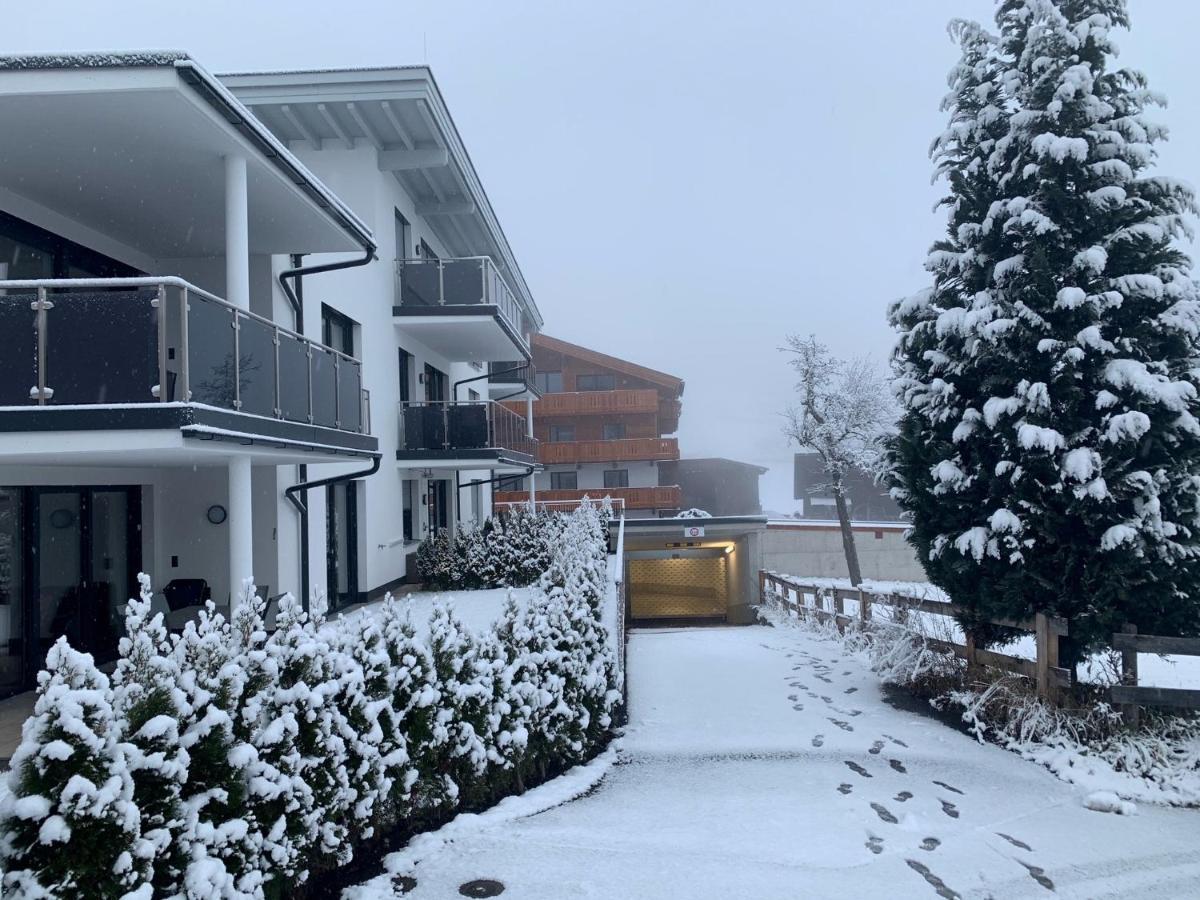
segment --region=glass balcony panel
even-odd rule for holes
[[[454,405],[449,409],[448,424],[448,434],[451,447],[459,449],[478,449],[490,447],[488,413],[487,406],[483,404]]]
[[[344,357],[339,360],[337,388],[339,407],[339,426],[342,430],[362,431],[362,388],[361,365]]]
[[[280,400],[281,417],[289,421],[305,423],[309,422],[309,392],[308,385],[309,371],[308,344],[286,334],[281,334],[279,350]]]
[[[485,303],[484,260],[478,259],[443,260],[443,287],[445,303],[449,305],[472,305]]]
[[[241,411],[267,417],[275,417],[275,395],[276,369],[274,340],[275,328],[261,321],[245,316],[239,316],[239,375]]]
[[[37,333],[35,327],[36,313],[30,306],[36,299],[36,293],[6,292],[0,294],[0,406],[28,405],[37,401],[30,396],[30,390],[38,385],[37,368]]]
[[[154,402],[153,386],[158,383],[157,310],[152,304],[157,296],[156,288],[104,291],[50,292],[47,299],[54,305],[47,313],[46,386],[54,391],[49,401],[56,405],[139,403]]]
[[[333,352],[314,345],[312,349],[311,368],[311,378],[313,405],[313,424],[331,428],[336,427],[337,415],[337,384]]]
[[[404,260],[399,263],[400,297],[400,305],[432,306],[440,304],[440,283],[439,262],[435,260],[425,260]]]
[[[188,317],[188,354],[191,401],[233,410],[236,398],[236,376],[233,310],[196,295],[190,295]]]

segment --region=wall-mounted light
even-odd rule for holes
[[[218,504],[214,504],[207,509],[206,514],[207,521],[214,525],[222,525],[227,519],[227,512],[225,508]]]
[[[735,549],[734,545],[730,545],[725,548],[724,554],[728,555],[733,553]]]

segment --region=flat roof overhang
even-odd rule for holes
[[[150,259],[210,257],[225,255],[224,158],[233,154],[246,158],[250,253],[265,254],[353,251],[375,246],[369,230],[237,101],[185,55],[167,62],[126,65],[89,67],[66,55],[60,65],[29,58],[0,59],[0,206],[54,231],[58,216]]]
[[[127,466],[213,464],[229,457],[247,455],[264,464],[321,464],[373,458],[378,455],[378,440],[374,436],[272,419],[193,404],[149,404],[117,407],[76,407],[0,408],[0,465],[100,465]]]
[[[764,516],[727,516],[706,518],[651,518],[647,519],[625,518],[625,551],[642,551],[684,547],[688,549],[701,549],[723,547],[750,534],[761,533],[766,530],[768,519]],[[688,537],[684,531],[690,527],[700,527],[705,530],[702,536]]]
[[[502,317],[498,306],[486,304],[467,305],[415,306],[393,306],[393,323],[435,352],[451,360],[459,362],[502,362],[512,360],[514,353],[526,360],[530,359],[530,351],[523,340]]]
[[[480,470],[489,470],[502,473],[525,474],[532,468],[541,470],[534,456],[502,448],[475,449],[456,450],[397,450],[396,455],[398,464],[405,468],[419,468],[445,472]]]

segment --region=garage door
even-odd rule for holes
[[[677,558],[628,559],[627,585],[631,619],[640,620],[687,618],[725,618],[728,604],[726,562],[724,553],[681,555]]]

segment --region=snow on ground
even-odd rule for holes
[[[1200,657],[1138,654],[1139,685],[1168,688],[1200,689]],[[912,598],[949,601],[949,597],[939,588],[926,582],[880,581],[864,579],[863,588],[876,594],[889,593]],[[964,636],[958,624],[946,616],[917,612],[910,614],[910,622],[927,636],[963,644]],[[1102,657],[1095,657],[1082,668],[1081,679],[1090,683],[1111,684],[1117,680],[1110,663]],[[1035,637],[1031,634],[996,650],[1007,655],[1030,660],[1036,659]],[[819,578],[785,575],[788,580],[817,587],[851,589],[849,579]],[[858,615],[858,603],[848,598],[845,602],[846,614],[854,616]],[[886,615],[886,608],[876,604],[873,608],[874,615]]]
[[[388,859],[393,871],[411,871],[418,881],[409,898],[456,897],[459,886],[472,879],[498,878],[514,900],[566,900],[570,898],[781,898],[842,896],[1003,898],[1048,897],[1194,897],[1200,880],[1200,812],[1141,805],[1132,816],[1087,809],[1088,792],[1059,781],[1048,771],[924,717],[885,704],[876,677],[837,643],[802,630],[758,627],[633,631],[629,647],[630,721],[619,760],[595,791],[537,814],[450,826],[449,841],[431,837]],[[560,797],[576,794],[591,781],[576,770],[574,783],[546,785]],[[357,900],[389,894],[356,893]]]
[[[440,600],[448,603],[462,622],[476,635],[487,631],[501,615],[510,590],[522,608],[527,603],[533,587],[465,591],[417,592],[396,595],[395,599],[402,611],[409,612],[417,635],[427,637],[435,602]],[[351,608],[344,613],[347,620],[351,620],[378,607],[380,600]]]

